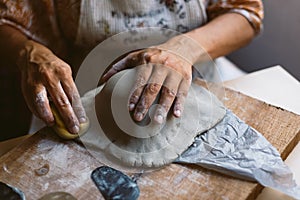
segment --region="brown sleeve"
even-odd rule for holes
[[[59,55],[63,55],[66,49],[66,46],[58,26],[57,21],[55,10],[55,6],[53,0],[0,0],[0,25],[6,24],[12,26],[20,31],[24,34],[29,38],[38,42],[46,46]]]
[[[251,25],[253,28],[256,34],[257,34],[262,30],[263,26],[262,21],[264,16],[263,5],[261,0],[210,0],[207,8],[207,12],[209,20],[213,19],[222,14],[230,12],[233,13],[237,13],[245,17]]]

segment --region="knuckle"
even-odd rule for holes
[[[70,102],[72,102],[72,107],[78,110],[84,110],[82,105],[80,101],[74,100]]]
[[[146,88],[146,92],[147,94],[151,94],[154,95],[159,93],[161,86],[159,84],[155,83],[151,83],[149,84],[148,84]]]
[[[177,109],[181,110],[182,106],[182,104],[181,100],[177,99],[177,100],[174,105],[174,108]]]
[[[189,82],[192,80],[192,69],[190,65],[181,65],[183,66],[182,69],[183,67],[182,74],[184,79]]]
[[[129,55],[128,53],[127,60],[130,62],[135,62],[137,60],[137,56],[136,53],[130,53]]]
[[[188,94],[188,91],[179,91],[177,94],[177,98],[181,99],[182,98],[186,98]]]
[[[79,95],[74,94],[74,91],[72,94],[74,95],[70,95],[70,97],[69,101],[72,105],[74,107],[78,108],[82,108],[82,105]]]
[[[46,102],[45,98],[43,96],[37,95],[35,99],[35,104],[38,106],[44,106],[44,105]]]
[[[38,73],[42,75],[42,76],[46,76],[50,73],[51,69],[48,68],[43,66],[39,66],[38,71]]]
[[[84,109],[82,109],[74,108],[76,112],[76,114],[79,119],[83,117],[86,117],[86,113],[85,113]]]
[[[83,111],[84,113],[84,109],[82,105],[81,100],[76,98],[77,99],[73,98],[72,102],[71,100],[72,106],[72,107],[78,111],[81,111],[79,112]]]
[[[169,110],[170,106],[170,104],[168,103],[162,103],[161,105],[163,109],[161,110],[164,111],[165,111]]]
[[[138,104],[136,107],[136,111],[138,112],[142,112],[140,113],[145,114],[147,109],[146,110],[146,105],[142,104]]]
[[[139,99],[139,97],[137,95],[133,94],[130,98],[130,102],[133,103],[137,103]]]
[[[175,98],[176,94],[176,93],[174,89],[166,88],[165,88],[162,93],[163,93],[163,96],[169,98]]]
[[[153,54],[159,54],[163,52],[163,50],[157,47],[153,48],[150,48],[147,50]]]
[[[148,50],[143,53],[143,57],[146,62],[151,63],[155,62],[157,59],[157,55],[160,53],[158,52],[154,49],[149,49],[151,50]]]
[[[72,71],[70,66],[66,64],[64,64],[60,66],[59,69],[59,74],[63,76],[64,77],[70,77],[72,75]]]
[[[36,92],[34,101],[37,106],[44,106],[47,101],[47,98],[45,90],[43,90],[39,92]]]
[[[136,64],[140,62],[140,59],[139,52],[133,52],[127,55],[127,56],[117,63],[116,63],[117,65],[113,67],[115,68],[113,69],[120,70],[125,67],[130,67],[130,68],[135,66]]]
[[[170,66],[174,66],[174,63],[176,63],[174,59],[171,55],[167,55],[164,61],[164,65]]]
[[[184,71],[182,75],[183,75],[184,80],[188,82],[189,84],[192,80],[192,76],[191,73],[190,73],[186,71]]]
[[[58,97],[56,100],[58,106],[62,108],[66,108],[70,106],[70,102],[65,98],[61,97]]]
[[[156,115],[160,115],[164,117],[168,116],[167,115],[167,109],[164,107],[162,106],[156,110]]]
[[[118,63],[113,64],[111,68],[111,70],[113,70],[117,72],[119,71],[121,63],[120,65],[119,61]]]
[[[74,125],[78,125],[78,123],[76,123],[76,119],[75,116],[71,115],[67,115],[64,119],[65,124],[66,122],[67,127],[73,127]]]
[[[141,101],[137,104],[136,109],[136,111],[143,113],[145,113],[150,106],[148,100],[147,102],[147,98],[143,97],[142,97]]]

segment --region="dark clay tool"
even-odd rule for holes
[[[126,175],[119,171],[107,166],[103,166],[96,169],[92,172],[91,177],[97,187],[103,196],[106,200],[134,200],[138,199],[140,192],[140,191],[136,182]]]
[[[2,182],[0,182],[0,199],[3,200],[25,200],[25,196],[23,192],[18,189],[11,186]]]

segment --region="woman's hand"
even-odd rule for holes
[[[129,54],[118,62],[114,64],[102,78],[102,81],[107,81],[111,76],[120,71],[127,68],[137,67],[137,73],[136,82],[133,89],[132,94],[129,100],[129,110],[134,112],[133,116],[136,121],[140,121],[144,118],[153,102],[160,93],[159,105],[154,114],[154,120],[159,123],[163,123],[170,109],[175,117],[180,117],[184,107],[184,102],[191,84],[192,76],[192,65],[186,60],[182,54],[176,50],[180,49],[178,45],[182,45],[177,41],[168,41],[170,42],[143,50],[136,51]]]
[[[70,66],[53,54],[49,49],[42,45],[30,40],[25,43],[23,50],[21,50],[17,63],[21,71],[21,81],[23,94],[30,109],[36,116],[40,118],[49,126],[54,125],[55,121],[49,105],[48,95],[50,97],[58,110],[66,126],[70,132],[76,134],[79,130],[79,123],[84,123],[86,120],[86,115],[81,103],[80,96],[73,80]]]

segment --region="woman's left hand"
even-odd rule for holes
[[[159,123],[163,123],[170,109],[175,117],[180,117],[183,111],[185,98],[187,97],[188,91],[191,84],[192,76],[192,65],[183,57],[174,51],[170,50],[170,44],[166,45],[161,45],[142,50],[136,51],[129,54],[127,56],[116,63],[106,72],[102,78],[102,81],[107,81],[111,76],[120,71],[128,68],[137,67],[137,73],[136,80],[131,97],[130,97],[128,106],[130,111],[133,111],[133,118],[137,121],[141,121],[145,116],[158,95],[160,94],[160,98],[158,101],[159,105],[154,114],[154,120]]]

